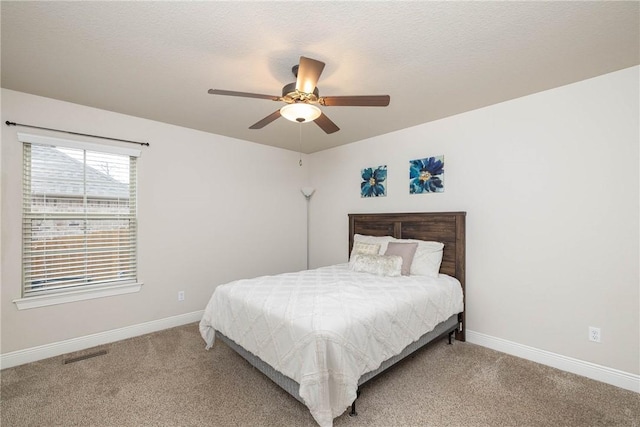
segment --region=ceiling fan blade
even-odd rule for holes
[[[310,94],[313,93],[317,85],[318,80],[325,66],[323,62],[301,56],[298,68],[297,75],[296,88],[298,91]]]
[[[281,110],[276,110],[275,112],[271,114],[249,127],[249,129],[260,129],[277,119],[281,116],[280,111]]]
[[[207,93],[214,95],[219,95],[232,96],[253,98],[266,99],[276,101],[280,101],[281,97],[271,95],[267,95],[251,93],[233,91],[213,89],[209,89]]]
[[[319,101],[321,105],[330,106],[388,106],[390,102],[390,95],[374,95],[372,96],[332,96],[322,97]]]
[[[321,115],[313,121],[326,133],[331,134],[341,129],[334,123],[323,113],[321,113]]]

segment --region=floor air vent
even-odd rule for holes
[[[68,364],[73,363],[95,357],[105,355],[108,353],[107,350],[100,350],[102,351],[98,351],[80,356],[64,360],[63,364]]]

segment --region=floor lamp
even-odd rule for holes
[[[309,210],[310,200],[312,196],[315,192],[315,189],[311,187],[304,187],[300,189],[302,193],[306,199],[307,203],[306,210],[306,218],[307,216],[306,223],[306,265],[307,271],[309,268],[309,214]]]

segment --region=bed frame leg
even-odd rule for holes
[[[352,417],[354,417],[358,415],[357,411],[356,410],[356,402],[357,398],[360,396],[360,392],[359,388],[356,392],[356,400],[352,403],[350,413],[349,411],[349,416]]]
[[[452,345],[452,339],[453,335],[455,332],[455,330],[451,331],[448,335],[448,344],[451,345]]]

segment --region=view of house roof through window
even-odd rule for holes
[[[136,280],[136,242],[135,157],[83,149],[34,144],[24,144],[25,154],[23,232],[24,237],[23,256],[23,297],[78,289],[87,286],[108,286],[114,284],[129,283]]]

